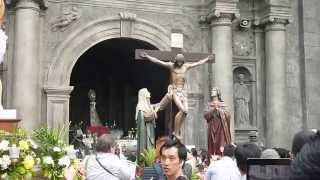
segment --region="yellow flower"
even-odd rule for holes
[[[20,140],[19,143],[19,148],[22,150],[29,150],[29,146],[28,142],[24,140]]]
[[[34,158],[32,156],[28,155],[24,158],[23,164],[25,168],[25,169],[29,170],[33,168],[35,163]]]

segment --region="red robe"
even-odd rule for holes
[[[212,155],[223,155],[220,151],[220,147],[222,146],[222,147],[226,144],[230,144],[231,142],[230,124],[230,120],[231,116],[229,112],[220,109],[218,110],[212,110],[206,113],[204,116],[208,124],[208,153]]]

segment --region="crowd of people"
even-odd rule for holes
[[[284,159],[291,162],[287,167],[289,171],[284,178],[280,172],[268,175],[272,171],[264,170],[264,177],[250,177],[250,179],[277,179],[300,180],[313,180],[320,179],[320,131],[310,130],[306,130],[297,133],[294,137],[292,143],[292,147],[290,151],[282,148],[269,148],[261,147],[256,144],[251,142],[240,144],[226,144],[221,150],[221,155],[210,154],[207,150],[187,149],[185,145],[181,143],[178,138],[160,137],[156,142],[156,160],[153,166],[149,168],[148,172],[139,167],[139,162],[134,163],[119,157],[115,152],[116,148],[115,142],[110,134],[106,134],[99,137],[96,146],[96,154],[88,156],[82,161],[83,167],[83,172],[87,180],[130,180],[134,179],[155,180],[192,180],[196,179],[203,180],[244,180],[249,178],[248,172],[248,159],[252,158],[267,159]]]

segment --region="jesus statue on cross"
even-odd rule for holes
[[[181,127],[187,115],[188,111],[188,103],[186,87],[186,73],[189,69],[200,65],[205,63],[209,60],[213,60],[213,55],[209,55],[209,56],[199,61],[195,62],[185,62],[185,58],[183,54],[177,54],[173,62],[168,62],[162,61],[154,57],[147,54],[148,53],[144,51],[140,53],[141,57],[159,65],[163,66],[169,69],[171,74],[171,83],[168,88],[168,92],[160,103],[160,105],[167,104],[169,100],[173,100],[179,110],[175,117],[174,126],[174,130],[173,135],[181,139]]]

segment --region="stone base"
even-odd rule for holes
[[[253,127],[250,127],[246,128],[235,128],[235,143],[241,143],[250,142],[250,138],[249,138],[252,132],[256,132],[258,131],[257,128]]]
[[[17,119],[17,113],[15,109],[11,109],[7,110],[1,110],[0,113],[0,119],[8,119],[6,120],[11,119]]]

